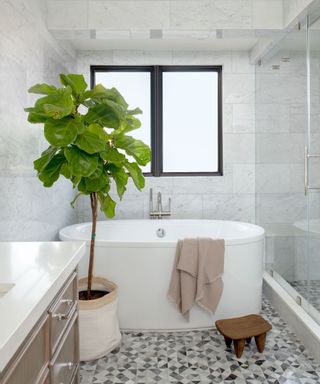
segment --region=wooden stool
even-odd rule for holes
[[[231,346],[233,340],[234,344],[234,347],[237,358],[241,357],[246,341],[249,345],[253,336],[255,339],[256,345],[259,352],[263,352],[265,345],[266,337],[266,333],[272,329],[271,323],[269,323],[259,315],[252,314],[247,316],[236,318],[222,320],[218,320],[215,324],[218,330],[224,337],[226,345],[229,349]]]

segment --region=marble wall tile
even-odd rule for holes
[[[283,3],[277,0],[266,0],[262,1],[253,1],[253,8],[252,13],[253,11],[252,17],[253,21],[252,22],[253,28],[264,29],[279,29],[283,28]]]
[[[145,28],[152,29],[163,29],[169,27],[169,23],[170,15],[169,16],[170,4],[168,0],[160,0],[155,2],[151,2],[147,0],[126,1],[102,0],[96,1],[92,0],[88,2],[89,13],[88,11],[88,20],[89,28],[98,29],[141,29]]]
[[[256,134],[256,163],[277,163],[281,164],[300,163],[303,159],[304,154],[305,136],[304,134],[270,133]]]
[[[226,133],[224,136],[224,160],[226,164],[235,164],[239,163],[242,164],[254,164],[255,158],[255,134],[233,134]]]
[[[233,107],[233,118],[232,131],[235,133],[254,133],[255,131],[255,108],[254,104],[234,104]]]
[[[180,28],[184,29],[193,28],[200,29],[215,28],[227,28],[231,27],[236,28],[241,28],[250,27],[252,24],[252,11],[251,2],[246,0],[240,0],[236,1],[232,0],[225,0],[222,2],[218,0],[209,0],[185,1],[182,3],[181,1],[171,0],[170,26],[174,28]]]
[[[255,101],[255,92],[254,77],[249,74],[231,74],[225,73],[223,80],[223,89],[224,101],[227,103],[239,104],[246,103],[253,104]]]
[[[291,193],[290,170],[290,165],[284,164],[256,164],[256,193]]]
[[[198,194],[174,194],[172,201],[172,218],[181,219],[202,219],[202,196]],[[164,201],[167,201],[167,196],[164,196]]]
[[[291,118],[290,116],[291,109],[289,105],[285,105],[276,103],[261,103],[259,98],[259,94],[256,94],[257,103],[255,106],[255,129],[256,133],[272,133],[289,132],[291,126],[290,122]]]
[[[120,50],[116,50],[113,54],[113,64],[118,65],[168,65],[172,64],[172,57],[173,53],[170,51],[136,51]]]
[[[210,195],[203,195],[203,218],[207,219],[226,220],[232,220],[248,222],[254,222],[255,218],[255,199],[254,194],[214,194]]]
[[[237,194],[255,194],[255,164],[233,164],[233,192]]]
[[[76,66],[74,50],[64,44],[58,44],[52,36],[48,33],[45,20],[46,10],[42,0],[23,1],[19,0],[7,0],[1,4],[0,23],[1,48],[0,69],[0,79],[1,83],[0,94],[0,197],[1,212],[0,225],[1,241],[10,240],[14,241],[47,240],[57,239],[58,230],[63,226],[74,223],[76,219],[76,212],[72,210],[69,203],[72,199],[73,193],[71,186],[63,180],[59,181],[53,188],[45,189],[36,177],[33,167],[33,162],[48,145],[43,138],[43,128],[39,125],[32,125],[26,122],[27,116],[23,109],[33,103],[36,97],[28,94],[27,89],[35,83],[47,82],[52,83],[58,83],[58,74],[62,72],[74,72]]]
[[[173,64],[176,65],[223,65],[223,73],[232,73],[232,56],[231,52],[225,51],[182,51],[178,50],[173,52]],[[243,66],[248,68],[248,59],[245,66],[244,62]]]
[[[264,223],[293,223],[300,220],[304,219],[306,216],[307,203],[304,194],[300,194],[286,193],[278,194],[275,193],[271,194],[258,194],[256,197],[257,201],[256,203],[258,208],[256,213],[256,217],[257,223],[263,224]]]
[[[48,13],[48,17],[47,21],[49,29],[84,29],[88,27],[88,15],[87,8],[88,4],[86,0],[63,1],[54,1],[50,0],[47,1]]]

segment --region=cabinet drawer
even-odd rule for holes
[[[35,384],[42,383],[49,363],[49,325],[48,316],[46,315],[35,328],[20,352],[16,356],[14,361],[10,366],[1,383],[6,384],[16,384],[20,383],[27,384]]]
[[[52,306],[49,311],[50,319],[50,339],[51,353],[54,353],[61,338],[64,332],[67,327],[72,316],[74,312],[77,307],[77,298],[78,294],[77,289],[77,275],[75,272],[71,277],[67,283],[65,287],[59,295],[57,299]]]
[[[51,375],[51,384],[71,384],[75,373],[75,370],[78,369],[79,360],[78,349],[78,316],[76,312],[74,314],[54,356],[50,364]]]

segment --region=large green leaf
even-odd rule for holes
[[[85,92],[83,96],[85,100],[86,99],[90,98],[99,103],[100,103],[106,100],[110,100],[124,108],[126,110],[128,106],[127,102],[125,100],[118,90],[115,88],[108,89],[106,88],[101,84],[97,84],[93,89]]]
[[[37,109],[33,108],[25,108],[25,112],[29,112],[28,117],[28,121],[31,123],[45,123],[48,118],[48,116],[46,113],[42,112],[38,112]]]
[[[137,129],[141,127],[141,121],[133,116],[126,116],[125,120],[121,122],[121,124],[118,130],[117,129],[117,133],[122,134],[124,134]]]
[[[59,147],[63,147],[68,145],[72,143],[77,137],[78,131],[82,129],[82,123],[78,120],[74,119],[70,117],[66,117],[60,120],[48,119],[46,122],[44,128],[44,134],[49,143],[54,146]]]
[[[124,149],[127,154],[134,157],[134,158],[139,165],[145,165],[150,161],[151,157],[151,152],[149,147],[140,140],[135,139],[130,136],[120,135],[114,137],[114,142],[115,146]]]
[[[57,152],[58,148],[57,148],[53,146],[49,146],[46,150],[41,153],[41,157],[37,159],[33,162],[34,164],[34,168],[39,172],[41,172],[46,166]]]
[[[108,162],[115,163],[123,163],[126,159],[125,155],[121,154],[116,148],[113,148],[109,146],[106,146],[105,150],[101,152],[100,153],[100,157],[104,160]]]
[[[109,190],[109,186],[110,182],[109,178],[105,172],[103,172],[99,177],[93,178],[92,177],[86,178],[85,179],[86,188],[88,192],[99,192],[103,190],[107,187]]]
[[[67,74],[69,75],[60,74],[60,79],[62,84],[66,86],[70,86],[74,95],[76,97],[85,91],[87,87],[87,84],[85,80],[83,75],[75,74]]]
[[[114,200],[112,199],[108,193],[107,194],[99,193],[98,195],[102,211],[104,212],[106,216],[110,218],[114,217],[115,213],[115,208],[116,204]]]
[[[126,186],[128,181],[128,175],[124,169],[113,164],[108,164],[107,168],[110,173],[116,184],[118,196],[121,200],[123,195],[126,190]]]
[[[120,126],[121,118],[121,113],[119,109],[116,104],[110,101],[106,101],[105,103],[101,104],[95,106],[90,108],[85,116],[84,115],[85,120],[88,124],[97,123],[101,124],[104,127],[112,128],[116,129]]]
[[[145,180],[141,170],[138,164],[134,162],[132,163],[126,161],[125,164],[126,169],[128,170],[131,177],[132,178],[135,185],[139,190],[143,189],[145,185]]]
[[[42,94],[48,95],[55,92],[58,89],[54,86],[43,83],[41,84],[37,84],[31,87],[28,91],[29,93]]]
[[[59,177],[60,173],[60,170],[62,166],[65,162],[66,160],[63,154],[60,153],[53,156],[53,157],[46,166],[39,174],[39,179],[44,183],[42,184],[46,187],[51,187],[54,183]]]
[[[46,96],[37,100],[35,104],[35,112],[42,113],[46,113],[48,117],[52,117],[54,119],[60,119],[72,113],[75,108],[74,103],[72,97],[72,91],[70,87],[60,88]]]
[[[77,176],[81,176],[88,177],[94,173],[98,166],[98,162],[99,158],[95,155],[90,155],[74,146],[68,147],[65,150],[65,156],[67,159],[70,171],[73,175]]]
[[[143,114],[142,113],[144,112],[139,108],[138,107],[132,110],[128,110],[127,113],[131,115]]]
[[[81,149],[90,154],[96,153],[104,150],[106,146],[106,142],[102,140],[99,136],[91,132],[87,131],[82,134],[78,136],[75,142],[75,146],[76,145]]]

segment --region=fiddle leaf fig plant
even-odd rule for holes
[[[45,187],[50,187],[58,180],[61,175],[72,182],[73,186],[78,192],[75,198],[71,204],[73,205],[79,196],[86,195],[90,197],[92,216],[92,227],[88,276],[87,300],[91,299],[94,257],[94,251],[98,205],[108,218],[112,218],[115,214],[116,203],[110,195],[110,188],[113,181],[116,186],[117,193],[121,201],[126,189],[128,178],[131,177],[137,189],[144,189],[144,178],[140,166],[145,166],[150,160],[150,149],[145,143],[130,136],[130,132],[141,127],[141,121],[135,116],[143,112],[138,108],[130,109],[124,98],[116,88],[107,89],[103,85],[99,84],[92,89],[87,89],[87,85],[83,76],[76,74],[61,74],[60,79],[62,86],[58,88],[52,85],[44,84],[37,84],[30,88],[29,92],[41,95],[32,108],[26,108],[29,123],[39,123],[44,125],[44,135],[50,146],[34,162],[34,167],[37,172],[38,177]]]

